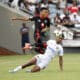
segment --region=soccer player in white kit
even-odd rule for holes
[[[47,46],[44,54],[39,54],[35,56],[25,64],[23,65],[21,65],[17,67],[12,70],[9,70],[9,72],[16,72],[27,67],[31,66],[32,65],[36,65],[31,69],[26,71],[31,72],[37,72],[47,67],[47,66],[50,62],[52,59],[53,58],[58,54],[59,56],[59,64],[61,72],[63,69],[63,48],[61,44],[62,40],[63,39],[61,35],[60,35],[56,37],[56,40],[48,40],[47,42]],[[31,49],[34,48],[30,45],[32,44],[27,43],[26,44],[24,48],[25,49]]]

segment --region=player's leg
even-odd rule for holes
[[[26,70],[29,72],[38,72],[43,69],[45,69],[49,62],[45,59],[44,60],[43,55],[39,54],[40,55],[35,56],[37,60],[36,63],[36,65],[30,70]]]
[[[34,57],[25,64],[21,65],[17,67],[12,70],[10,70],[8,71],[13,73],[25,68],[30,66],[36,64],[36,58]]]
[[[26,67],[36,64],[36,58],[34,56],[33,58],[26,63],[27,64],[22,65],[22,69],[24,69]]]
[[[40,67],[36,65],[31,69],[26,70],[26,72],[33,72],[31,73],[36,72],[40,71]]]
[[[37,72],[41,70],[42,68],[43,70],[44,64],[44,63],[42,59],[43,55],[41,54],[35,56],[36,60],[35,66],[30,70],[26,70],[26,72]]]

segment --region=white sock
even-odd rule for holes
[[[31,72],[31,69],[27,69],[26,72]]]
[[[22,66],[19,66],[17,67],[12,71],[16,72],[22,69]]]

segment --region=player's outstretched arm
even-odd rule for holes
[[[13,17],[12,20],[16,20],[27,21],[30,19],[26,17]]]

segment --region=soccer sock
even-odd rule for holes
[[[31,69],[27,69],[26,72],[31,72]]]
[[[22,66],[19,66],[14,69],[12,70],[15,72],[16,72],[22,69]]]

